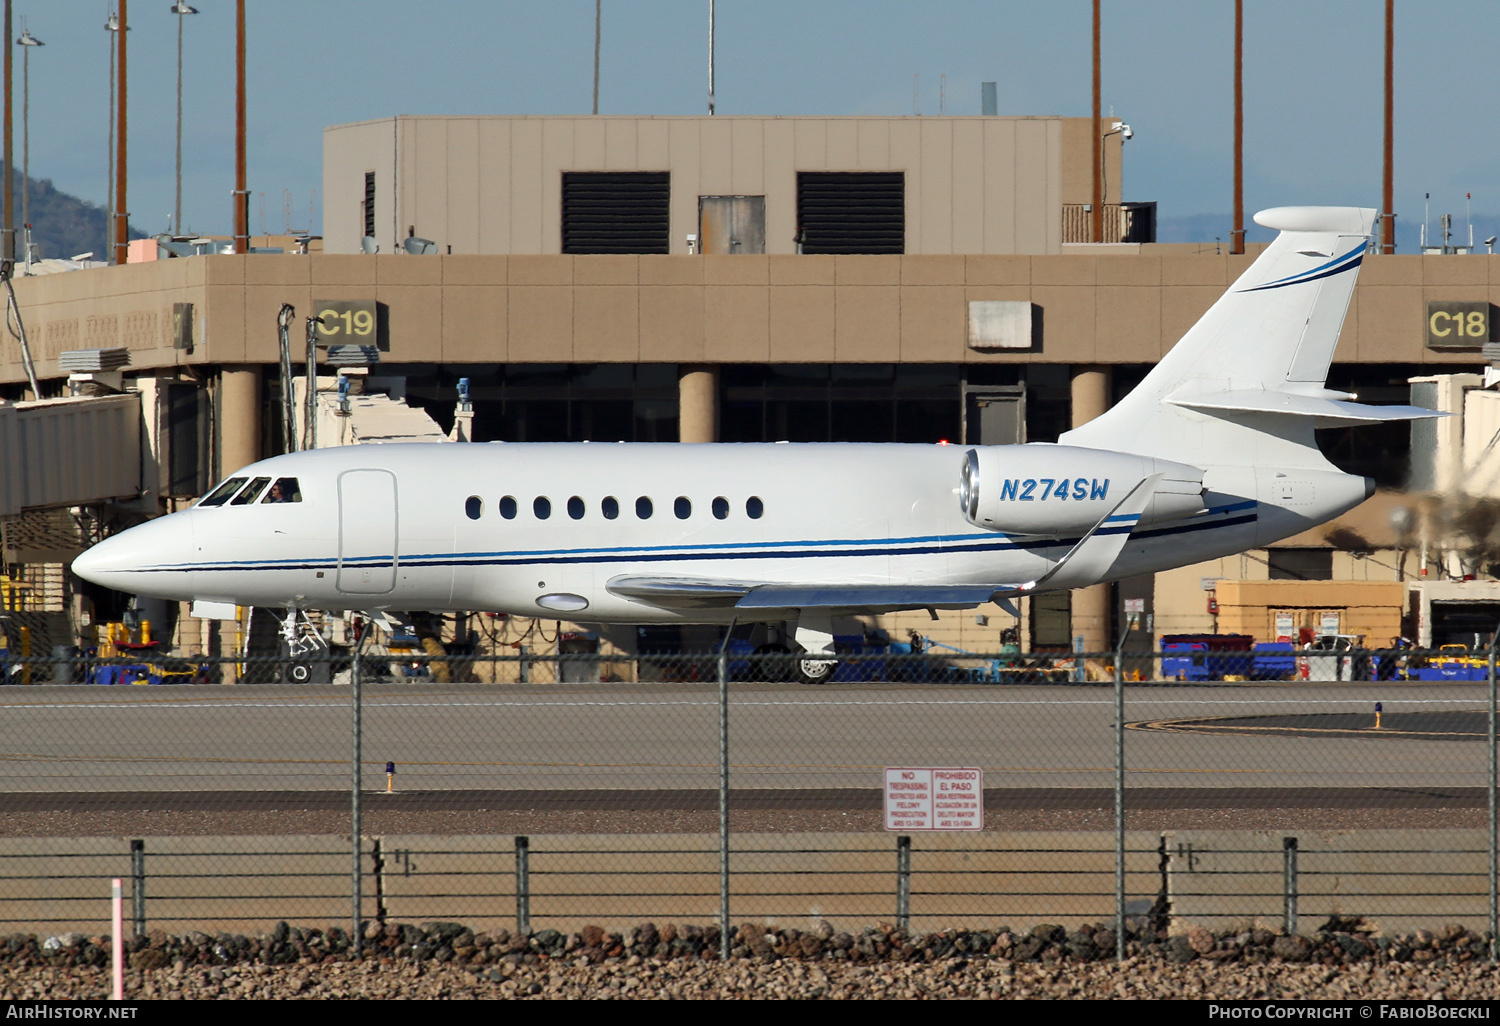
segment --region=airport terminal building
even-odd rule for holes
[[[1124,200],[1119,122],[1103,122],[1106,239],[1088,243],[1093,123],[1085,117],[396,117],[326,129],[322,252],[187,256],[19,279],[15,284],[43,399],[85,390],[137,392],[142,401],[144,480],[134,515],[183,506],[235,467],[282,450],[279,315],[285,303],[297,310],[292,349],[300,361],[303,316],[327,310],[345,317],[341,337],[324,336],[328,389],[340,367],[368,392],[426,413],[440,434],[453,431],[460,380],[474,407],[462,435],[475,441],[866,441],[969,445],[1048,440],[1098,415],[1132,387],[1254,258],[1215,245],[1157,245],[1154,203]],[[1379,645],[1404,629],[1418,572],[1388,514],[1404,503],[1414,448],[1408,425],[1324,431],[1324,450],[1346,470],[1375,477],[1383,491],[1338,522],[1274,548],[1141,579],[1025,601],[1021,626],[1026,647],[1103,649],[1133,599],[1158,634],[1232,629],[1269,636],[1328,622]],[[1392,255],[1365,259],[1329,381],[1371,403],[1412,401],[1412,378],[1484,373],[1490,304],[1500,295],[1500,263],[1481,255]],[[881,617],[890,632],[910,627],[964,648],[993,651],[1010,616]],[[11,576],[57,574],[58,547],[28,551],[6,534]],[[1484,333],[1434,334],[1432,313],[1484,311]],[[10,399],[30,391],[17,346],[0,355],[0,385]],[[125,351],[125,366],[92,374],[74,372],[80,351]],[[188,649],[210,632],[183,615],[177,630]],[[809,504],[838,481],[808,484]]]

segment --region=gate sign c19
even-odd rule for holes
[[[1484,301],[1463,302],[1441,301],[1429,301],[1427,305],[1426,331],[1428,348],[1478,348],[1491,341],[1491,303]]]
[[[893,832],[972,830],[983,830],[983,771],[977,768],[920,768],[898,767],[885,769],[884,777],[885,829]]]
[[[320,322],[317,331],[317,344],[322,345],[355,345],[372,346],[377,343],[377,303],[372,300],[338,301],[318,300],[314,302],[314,315]]]

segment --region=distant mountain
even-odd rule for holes
[[[29,200],[33,242],[38,245],[38,253],[41,258],[65,258],[92,251],[97,259],[104,259],[107,252],[107,212],[104,208],[56,189],[50,180],[31,179]],[[21,177],[17,172],[14,182],[14,214],[18,228],[17,253],[21,251],[20,225],[22,216]],[[133,239],[144,238],[145,234],[132,227],[128,236]]]

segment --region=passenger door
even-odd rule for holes
[[[394,589],[397,567],[397,486],[394,474],[386,470],[361,469],[343,472],[338,479],[339,503],[339,559],[336,582],[339,591],[354,594],[386,594]]]

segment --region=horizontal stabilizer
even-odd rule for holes
[[[1260,389],[1237,389],[1178,398],[1169,397],[1166,401],[1175,405],[1213,413],[1224,412],[1273,413],[1318,419],[1326,426],[1346,426],[1377,422],[1445,417],[1451,414],[1422,407],[1391,405],[1378,406],[1289,392]]]

